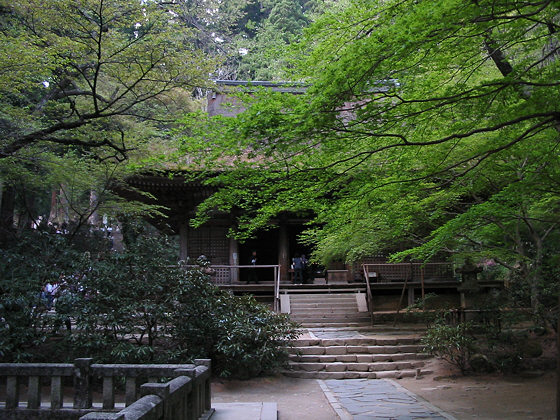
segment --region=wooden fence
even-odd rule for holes
[[[364,276],[369,277],[370,281],[379,283],[398,282],[419,282],[450,281],[455,280],[455,273],[453,263],[441,262],[443,263],[389,263],[363,264]]]

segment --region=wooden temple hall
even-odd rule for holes
[[[227,214],[218,214],[203,226],[195,229],[189,225],[189,221],[194,217],[197,206],[213,192],[212,188],[198,181],[188,181],[179,173],[174,173],[172,177],[152,175],[138,176],[129,179],[128,183],[136,189],[151,193],[158,203],[168,208],[166,221],[155,220],[153,224],[179,236],[180,259],[192,262],[203,255],[212,264],[213,280],[219,284],[230,284],[243,283],[256,276],[259,282],[288,281],[293,272],[290,268],[292,259],[296,253],[309,255],[309,249],[297,243],[296,238],[303,229],[304,220],[286,215],[276,221],[277,228],[260,233],[257,238],[241,243],[228,237],[228,231],[234,222],[234,218]],[[216,81],[217,88],[207,95],[207,111],[209,115],[233,116],[243,111],[245,107],[228,93],[235,89],[265,88],[290,94],[299,94],[304,92],[305,86],[296,84],[263,82],[227,81]],[[256,252],[258,268],[249,270],[251,263],[253,252]]]
[[[313,293],[317,302],[326,302],[327,294],[341,296],[344,301],[349,293],[356,305],[353,315],[364,321],[359,315],[376,310],[392,310],[414,303],[415,299],[429,292],[435,292],[445,300],[460,304],[459,279],[452,264],[445,262],[388,264],[383,257],[372,257],[355,264],[334,263],[328,267],[310,267],[306,270],[302,286],[294,284],[293,258],[297,255],[309,255],[311,250],[298,242],[297,238],[304,228],[305,220],[287,213],[275,221],[275,228],[261,232],[255,238],[242,243],[227,235],[235,219],[229,214],[217,214],[201,227],[195,229],[188,224],[200,203],[212,194],[211,187],[197,181],[188,181],[178,172],[172,177],[152,175],[139,176],[129,179],[130,186],[153,194],[159,204],[169,209],[166,220],[154,221],[155,225],[177,235],[180,246],[180,259],[192,262],[203,255],[210,263],[213,282],[236,293],[251,293],[265,301],[273,301],[275,310],[293,314],[297,307],[297,295]],[[213,115],[235,115],[243,110],[243,106],[228,96],[228,92],[239,87],[247,88],[253,86],[264,87],[292,94],[303,93],[304,86],[279,83],[256,82],[218,81],[216,90],[208,95],[208,114]],[[254,251],[257,258],[256,267],[251,264]],[[335,313],[331,304],[324,312]]]
[[[282,282],[289,281],[293,271],[289,268],[294,254],[309,254],[309,249],[299,244],[296,239],[303,228],[304,220],[286,216],[276,221],[277,228],[262,232],[255,238],[242,243],[228,236],[228,232],[233,222],[233,218],[226,214],[216,215],[203,226],[196,228],[190,227],[189,220],[194,217],[196,206],[212,193],[211,187],[205,186],[198,182],[187,182],[181,175],[171,178],[152,176],[130,178],[129,183],[134,187],[150,193],[156,198],[158,203],[169,209],[166,220],[153,222],[159,227],[160,222],[165,224],[163,228],[178,236],[180,251],[179,259],[192,263],[202,255],[211,263],[213,280],[219,284],[227,284],[246,283],[254,273],[259,283],[272,283],[279,277]],[[256,271],[251,263],[253,252],[256,252]]]

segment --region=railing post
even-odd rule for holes
[[[41,385],[39,376],[30,376],[28,379],[28,390],[27,403],[27,407],[31,409],[36,409],[40,408],[41,400]]]
[[[170,395],[170,387],[169,383],[162,384],[156,383],[147,383],[140,386],[140,396],[143,397],[149,395],[155,395],[162,399],[163,405],[163,420],[179,420],[175,419],[172,410],[172,405],[169,397]]]
[[[127,407],[132,404],[136,401],[137,391],[137,382],[136,377],[126,377],[125,390],[125,406],[128,406]]]
[[[274,298],[273,305],[273,309],[276,313],[280,312],[279,303],[278,304],[277,293],[277,286],[278,288],[277,281],[278,281],[277,277],[277,271],[280,271],[276,268],[278,267],[274,267],[274,287],[273,291],[274,295],[273,300]]]
[[[115,405],[113,377],[111,376],[104,376],[103,379],[103,409],[113,409]]]
[[[196,368],[194,369],[183,369],[181,370],[185,375],[190,377],[192,382],[192,390],[188,397],[188,406],[187,410],[188,414],[188,420],[194,420],[198,419],[200,415],[198,414],[200,410],[199,403],[199,389],[198,382],[196,379]]]
[[[74,360],[74,367],[73,371],[74,375],[74,386],[75,390],[73,407],[79,409],[84,409],[91,408],[92,402],[91,388],[90,387],[92,358],[79,358]]]
[[[211,359],[195,359],[195,366],[204,366],[208,368],[208,371],[203,384],[203,399],[202,403],[205,411],[211,410],[211,384],[210,380],[211,366]]]
[[[176,369],[174,372],[177,377],[188,377],[190,388],[189,386],[188,392],[184,393],[181,404],[181,416],[179,420],[192,420],[191,396],[193,391],[194,383],[192,376],[193,369],[184,369]]]
[[[19,376],[7,376],[6,403],[6,409],[12,409],[17,408],[19,404]]]
[[[51,403],[50,405],[51,409],[60,409],[63,404],[63,395],[62,380],[61,376],[53,376],[51,379]]]

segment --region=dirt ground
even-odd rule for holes
[[[493,374],[470,376],[463,376],[451,368],[446,362],[435,360],[430,362],[425,368],[434,372],[419,379],[409,378],[398,380],[397,383],[441,409],[459,419],[506,419],[510,420],[533,419],[556,419],[556,375],[554,371],[537,375],[524,374],[505,376]]]
[[[555,373],[551,372],[535,377],[526,375],[512,376],[491,375],[473,376],[462,376],[441,361],[432,361],[426,368],[434,372],[419,379],[409,378],[398,380],[396,382],[437,407],[459,419],[486,419],[490,420],[503,419],[513,420],[530,419],[556,419],[555,411],[556,379]],[[328,402],[316,380],[290,378],[279,375],[253,379],[245,381],[215,379],[212,385],[212,402],[277,402],[280,420],[333,420],[338,418]]]

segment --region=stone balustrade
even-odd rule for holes
[[[109,419],[165,419],[192,420],[197,419],[210,410],[210,360],[200,359],[191,364],[143,365],[111,364],[93,364],[91,359],[76,359],[74,364],[45,364],[41,363],[21,364],[0,364],[0,380],[5,380],[6,391],[4,405],[0,400],[0,418],[5,419]],[[124,378],[124,398],[126,408],[119,413],[115,413],[115,382],[116,378]],[[64,382],[70,382],[69,377],[73,378],[73,404],[64,403]],[[95,378],[101,378],[102,384],[101,401],[93,401],[92,383]],[[50,401],[42,401],[43,385],[49,381],[50,393]],[[26,388],[25,401],[20,401],[20,392],[21,388]],[[158,378],[174,378],[165,383],[156,383]],[[103,412],[93,413],[95,409]]]

